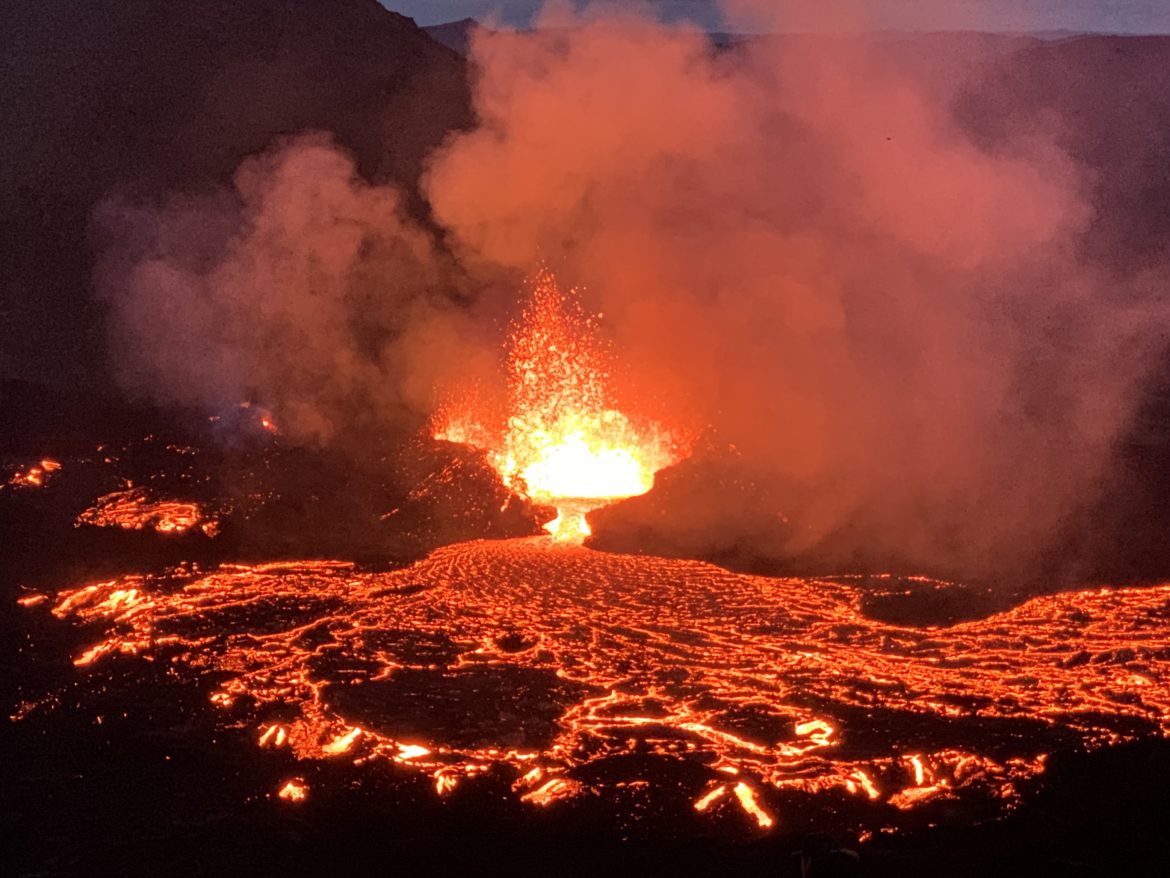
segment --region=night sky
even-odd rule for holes
[[[947,2],[932,0],[867,0],[877,27],[895,29],[947,30],[958,29],[997,31],[1038,31],[1061,30],[1120,33],[1170,33],[1170,4],[1163,0],[954,0]],[[469,17],[515,25],[528,24],[541,0],[382,0],[386,6],[416,19],[420,24],[427,25]],[[725,27],[714,0],[657,0],[651,3],[613,1],[614,6],[653,6],[665,20],[687,18],[713,30]]]

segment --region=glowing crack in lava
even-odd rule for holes
[[[480,775],[506,776],[526,805],[555,807],[585,794],[615,803],[689,801],[696,820],[728,820],[749,832],[791,827],[821,801],[839,830],[866,833],[946,820],[991,818],[1011,808],[1038,785],[1050,752],[1097,748],[1170,732],[1170,586],[1091,590],[1036,597],[1007,612],[943,628],[917,628],[876,621],[860,612],[862,592],[850,582],[738,575],[705,563],[602,553],[540,537],[455,544],[397,572],[365,573],[348,563],[328,561],[221,567],[218,571],[126,576],[22,603],[76,621],[98,636],[73,659],[97,690],[115,684],[135,655],[183,680],[200,681],[221,722],[265,749],[289,753],[306,766],[300,777],[271,792],[287,804],[305,797],[307,771],[316,761],[350,762],[357,773],[384,768],[427,775],[436,794],[449,797]]]
[[[589,534],[584,514],[610,500],[643,494],[653,486],[654,473],[682,457],[679,439],[657,425],[637,425],[613,404],[607,349],[594,321],[584,314],[574,296],[561,292],[552,273],[542,269],[533,279],[529,301],[510,333],[507,349],[507,384],[508,412],[506,424],[496,429],[472,401],[446,407],[435,417],[434,437],[487,449],[489,459],[508,486],[536,501],[556,506],[558,516],[545,527],[558,538],[579,539]]]

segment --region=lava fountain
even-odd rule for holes
[[[580,540],[589,535],[586,513],[613,500],[643,494],[652,487],[655,472],[677,461],[684,453],[680,437],[657,424],[638,423],[617,408],[612,390],[611,355],[594,318],[587,316],[573,292],[563,293],[551,272],[542,268],[531,281],[528,304],[510,330],[507,346],[507,413],[504,424],[493,425],[473,396],[444,407],[434,419],[434,437],[485,449],[491,463],[509,487],[539,503],[556,506],[557,516],[544,527],[558,539]]]

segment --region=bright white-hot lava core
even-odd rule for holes
[[[680,459],[681,439],[659,425],[638,424],[614,406],[608,351],[594,321],[582,311],[574,295],[561,292],[552,273],[541,269],[531,283],[530,300],[510,332],[507,350],[507,423],[495,425],[473,400],[447,406],[435,419],[435,437],[487,449],[489,460],[509,486],[538,502],[556,506],[558,514],[545,528],[559,538],[578,539],[589,534],[584,514],[607,501],[646,493],[653,485],[654,473]]]

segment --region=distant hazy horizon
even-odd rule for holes
[[[1008,33],[1058,31],[1140,34],[1170,33],[1170,4],[1162,0],[952,0],[948,3],[936,3],[929,0],[869,0],[874,29],[939,31],[944,30],[1000,31]],[[424,26],[468,18],[514,26],[527,26],[543,3],[539,0],[381,0],[386,7],[411,17]],[[709,30],[737,29],[721,16],[716,0],[604,0],[605,6],[652,8],[659,17],[667,21],[689,20]],[[587,5],[579,0],[574,5]]]

